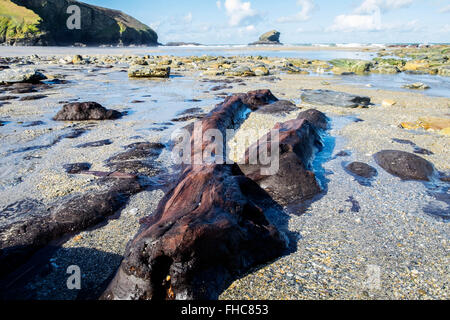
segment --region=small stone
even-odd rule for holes
[[[403,86],[403,88],[417,90],[423,90],[430,89],[430,86],[427,85],[423,83],[419,82],[416,83],[408,84],[407,84]]]
[[[387,99],[382,101],[382,106],[385,107],[390,107],[396,105],[397,102],[393,100]]]

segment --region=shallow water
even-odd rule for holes
[[[143,47],[111,48],[89,47],[83,48],[61,47],[33,47],[32,49],[25,47],[1,47],[1,56],[26,56],[34,54],[41,55],[73,55],[75,50],[77,54],[86,55],[93,55],[97,54],[108,55],[162,55],[185,56],[201,56],[205,55],[214,56],[259,56],[287,58],[300,58],[309,59],[328,60],[344,58],[349,59],[358,59],[371,60],[377,56],[376,52],[363,52],[357,49],[353,50],[306,50],[299,47],[297,51],[295,48],[271,47],[271,51],[263,48],[265,47],[242,46],[202,46],[198,47],[188,46],[180,47]]]
[[[367,85],[371,85],[373,89],[392,90],[396,91],[411,92],[415,93],[420,92],[426,95],[431,96],[450,98],[450,78],[436,75],[425,75],[402,73],[392,75],[380,74],[356,75],[342,76],[342,82],[346,84],[366,86]],[[402,88],[403,85],[419,82],[421,82],[431,87],[430,89],[424,90],[414,90]]]

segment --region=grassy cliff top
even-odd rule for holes
[[[0,0],[0,17],[8,18],[14,23],[18,25],[25,24],[38,24],[41,20],[39,16],[31,10],[24,7],[18,5],[14,3],[9,0]]]

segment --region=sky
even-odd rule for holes
[[[277,0],[190,0],[186,1],[174,0],[80,0],[87,3],[120,10],[136,18],[154,29],[158,34],[161,44],[173,41],[194,42],[205,44],[246,44],[257,40],[262,33],[274,29],[281,32],[281,42],[286,44],[351,43],[450,43],[450,0]]]

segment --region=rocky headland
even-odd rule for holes
[[[154,46],[158,45],[158,36],[152,29],[130,16],[120,11],[95,6],[72,0],[2,0],[0,4],[0,44],[28,46],[40,46],[91,45],[95,46],[104,45],[143,45]],[[77,5],[81,11],[81,28],[72,30],[66,26],[69,15],[66,10],[72,5]]]

